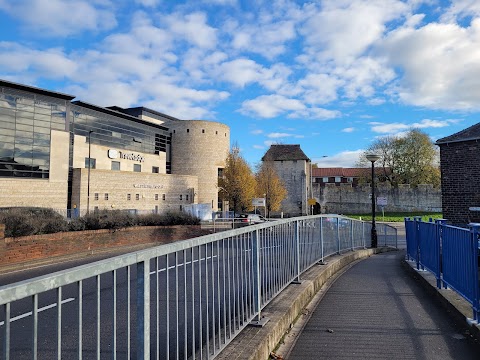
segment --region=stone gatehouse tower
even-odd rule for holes
[[[311,161],[302,150],[299,145],[272,145],[262,158],[262,162],[272,162],[287,191],[287,197],[282,203],[282,211],[285,216],[293,216],[306,215],[308,208],[307,200],[310,196],[311,191],[310,186]]]

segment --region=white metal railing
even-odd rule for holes
[[[9,285],[0,287],[0,353],[3,359],[105,358],[170,359],[213,359],[245,327],[251,322],[261,323],[263,308],[293,281],[298,280],[303,272],[318,262],[333,254],[365,247],[370,243],[371,223],[331,215],[318,215],[298,218],[284,219],[222,232],[152,248],[108,259]],[[379,245],[396,245],[396,229],[378,223]]]

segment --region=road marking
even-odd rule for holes
[[[188,261],[190,262],[178,264],[177,266],[180,267],[184,265],[192,264],[191,263],[191,261]],[[167,269],[163,268],[162,269],[158,269],[157,273],[158,272],[163,272]],[[175,266],[171,266],[167,268],[170,270],[175,268]],[[150,274],[150,275],[155,274],[155,271],[151,271]],[[209,259],[213,259],[211,258],[213,257],[208,257],[206,258],[207,260]],[[199,260],[194,260],[193,262],[195,263],[199,261]],[[201,261],[203,261],[206,259],[202,257]],[[213,258],[217,258],[218,257],[216,254]]]
[[[28,312],[23,314],[22,314],[12,318],[10,320],[11,323],[18,320],[25,318],[32,315],[33,312]],[[58,304],[54,303],[41,308],[39,308],[37,312],[39,313],[52,308],[56,307],[57,305]],[[75,300],[75,298],[68,298],[66,299],[61,301],[61,305],[62,304],[68,303]],[[4,321],[0,321],[0,326],[2,326],[4,325]]]

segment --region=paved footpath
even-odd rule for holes
[[[444,308],[402,268],[401,261],[404,257],[404,250],[375,255],[354,265],[335,281],[312,314],[289,355],[287,360],[330,359],[474,359],[480,360],[480,345],[463,335],[463,330],[456,327]]]

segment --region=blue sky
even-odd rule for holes
[[[102,106],[144,106],[183,119],[202,119],[223,122],[231,127],[231,141],[239,146],[243,155],[252,166],[258,162],[271,144],[300,144],[305,153],[321,167],[354,166],[360,152],[380,136],[400,135],[413,126],[429,134],[433,140],[452,134],[478,122],[480,106],[480,0],[439,1],[433,0],[326,0],[322,1],[254,0],[213,0],[179,1],[155,0],[0,0],[0,78],[7,80],[71,94],[81,100]]]

